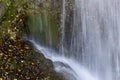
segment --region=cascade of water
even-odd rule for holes
[[[55,64],[56,68],[56,70],[61,71],[66,71],[75,78],[71,79],[74,80],[98,80],[92,76],[87,70],[80,66],[80,62],[92,72],[100,77],[100,80],[120,80],[120,26],[119,28],[120,22],[120,0],[75,0],[75,3],[73,17],[73,22],[71,34],[71,44],[69,52],[69,53],[70,54],[64,55],[64,48],[65,48],[64,44],[66,35],[65,34],[65,27],[66,15],[66,10],[65,6],[66,4],[66,0],[62,0],[62,12],[61,31],[60,49],[60,53],[63,54],[62,58],[61,55],[57,56],[56,55],[57,53],[52,54],[54,55],[50,55],[50,52],[50,51],[45,48],[40,47],[36,44],[34,43],[37,49],[40,49],[44,55],[49,55],[49,56],[46,57],[49,58],[54,62],[61,62],[65,64],[67,64],[68,67],[61,67],[61,64]],[[36,30],[31,30],[35,33],[33,36],[35,37],[34,39],[37,43],[37,40],[35,40],[40,37],[36,36],[38,37],[36,38],[35,35],[38,33],[34,31]],[[44,14],[44,22],[48,22],[47,19]],[[70,60],[65,57],[68,55],[71,59]],[[49,35],[50,36],[46,38],[50,38],[51,38],[49,30],[48,29]],[[50,43],[52,44],[50,39]],[[48,26],[47,23],[46,26]],[[42,18],[41,21],[42,23]],[[72,60],[74,59],[75,61]]]
[[[71,55],[71,57],[79,60],[81,57],[83,43],[82,34],[81,20],[81,1],[79,0],[75,0],[75,3],[73,16],[74,18],[73,17],[74,21],[73,19],[72,32],[71,45],[70,49]]]
[[[66,1],[64,0],[62,0],[62,13],[61,24],[60,28],[61,30],[61,35],[60,44],[60,48],[59,52],[62,53],[63,53],[64,56],[64,45],[65,33],[65,23],[66,15],[66,11],[65,7]]]
[[[32,40],[29,41],[32,42],[36,48],[37,49],[44,54],[45,57],[53,61],[54,66],[56,71],[60,72],[64,74],[67,80],[98,80],[98,78],[94,76],[92,76],[94,75],[90,73],[86,68],[82,66],[78,63],[75,61],[71,59],[69,59],[63,56],[59,55],[57,55],[59,54],[49,48],[44,47],[40,45],[40,44],[35,42]]]
[[[120,45],[120,26],[119,28],[120,22],[120,8],[119,10],[120,5],[120,1],[118,0],[79,0],[75,0],[75,5],[74,18],[74,22],[72,34],[73,35],[71,39],[71,49],[72,53],[71,54],[75,59],[80,60],[80,56],[82,56],[82,63],[87,66],[90,70],[94,72],[101,77],[101,80],[119,80],[120,78],[120,61],[119,63],[120,57],[120,49],[119,51]]]

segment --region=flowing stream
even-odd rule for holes
[[[92,74],[84,67],[75,61],[69,58],[67,58],[64,56],[58,55],[58,52],[56,52],[53,50],[49,48],[41,46],[40,44],[35,42],[36,41],[31,40],[29,41],[33,43],[35,48],[39,50],[40,52],[44,54],[45,57],[53,61],[54,66],[56,71],[61,73],[65,75],[63,76],[65,76],[67,80],[100,80],[96,77],[92,75],[94,74]]]
[[[37,39],[33,37],[31,42],[33,43],[35,47],[39,50],[48,58],[52,60],[56,71],[62,73],[66,76],[68,80],[120,80],[120,0],[75,0],[73,14],[73,21],[71,27],[71,32],[70,47],[69,49],[64,46],[67,41],[65,41],[66,36],[65,33],[65,27],[66,16],[66,0],[63,0],[62,8],[61,29],[62,31],[60,39],[60,47],[59,52],[56,52],[49,47],[45,47],[40,45],[40,43],[38,43]],[[48,39],[51,35],[51,33],[49,30],[49,35]],[[32,34],[32,36],[36,35],[37,34]],[[50,44],[52,44],[51,41]],[[41,37],[36,37],[39,38]]]

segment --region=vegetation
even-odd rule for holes
[[[42,6],[42,2],[41,4],[36,4],[35,5],[34,0],[0,0],[0,6],[2,6],[0,10],[0,48],[0,80],[57,80],[64,80],[64,79],[61,74],[57,73],[54,71],[52,62],[44,57],[42,54],[33,49],[33,48],[29,42],[22,39],[22,36],[29,32],[29,31],[25,22],[26,22],[26,19],[28,19],[28,12],[30,15],[31,11],[33,15],[37,13],[37,8]],[[54,19],[50,17],[50,21]],[[50,22],[50,24],[54,26],[55,25]],[[48,6],[46,2],[46,7],[43,8],[45,8]],[[41,0],[36,0],[39,1]]]
[[[34,50],[33,49],[30,45],[30,43],[22,40],[20,39],[13,40],[9,38],[5,38],[0,47],[0,80],[57,80],[55,79],[59,80],[63,80],[63,77],[59,74],[54,71],[53,68],[52,62],[50,60],[46,59],[45,58],[43,55]]]

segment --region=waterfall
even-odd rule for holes
[[[64,56],[59,55],[58,52],[56,52],[53,50],[49,48],[42,46],[38,43],[33,40],[30,40],[30,42],[32,42],[34,44],[35,48],[39,50],[40,52],[44,54],[45,57],[51,60],[52,60],[53,63],[56,71],[61,73],[65,76],[66,80],[99,80],[96,76],[92,76],[94,75],[90,73],[86,68],[75,61],[73,59],[67,58]]]
[[[66,26],[66,19],[67,13],[66,6],[67,0],[62,0],[62,13],[61,24],[60,43],[59,52],[56,52],[49,47],[47,47],[43,45],[41,47],[41,43],[42,42],[38,43],[37,39],[41,37],[34,37],[37,35],[32,33],[33,39],[35,41],[31,41],[35,46],[38,50],[39,50],[48,58],[52,60],[56,71],[63,73],[65,76],[70,77],[68,80],[120,80],[120,26],[120,0],[74,0],[73,19],[71,27],[71,39],[68,40],[71,42],[70,45],[69,49],[65,46],[67,41],[65,40],[67,36],[65,32]],[[52,40],[55,40],[51,38],[53,34],[52,33],[52,29],[48,28],[45,29],[44,32],[46,35],[47,41],[50,40],[48,43],[51,45],[53,44]],[[44,14],[43,18],[40,18],[40,22],[44,22],[44,24],[39,24],[43,25],[50,26],[47,22],[49,21],[46,18]],[[35,30],[33,29],[31,30],[35,33],[39,32],[39,30]],[[49,18],[49,14],[45,13]],[[49,29],[47,32],[45,31]],[[47,24],[45,24],[46,21]],[[47,33],[48,31],[49,35]],[[43,26],[42,27],[43,30]]]
[[[75,57],[73,58],[78,60],[76,61],[81,61],[82,64],[86,66],[89,70],[93,71],[96,75],[99,75],[100,79],[103,80],[120,80],[120,40],[120,1],[118,0],[75,0],[74,20],[74,23],[72,27],[73,28],[71,42],[71,51],[72,57]]]
[[[64,46],[65,34],[65,25],[66,13],[66,8],[65,7],[66,1],[64,0],[62,2],[62,11],[61,24],[60,28],[61,30],[61,35],[60,44],[60,48],[59,52],[62,53],[63,53],[64,56]]]

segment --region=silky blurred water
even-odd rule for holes
[[[49,48],[39,46],[42,44],[37,40],[39,40],[40,36],[35,37],[38,30],[30,29],[36,34],[32,34],[33,38],[32,38],[35,42],[33,42],[37,49],[41,51],[48,58],[52,60],[54,64],[56,72],[57,71],[62,73],[67,76],[65,77],[71,77],[67,80],[120,80],[120,0],[77,0],[72,4],[74,5],[73,12],[73,19],[71,27],[70,25],[71,31],[71,39],[69,39],[70,44],[69,49],[65,46],[67,41],[65,40],[68,35],[66,35],[66,31],[65,29],[69,26],[64,25],[66,24],[66,17],[67,13],[66,7],[70,7],[66,5],[67,1],[66,0],[62,0],[61,15],[61,24],[60,29],[61,27],[60,39],[59,52],[55,52],[51,50],[49,50],[50,46]],[[47,32],[45,32],[47,36],[47,40],[49,44],[53,44],[52,43],[51,35],[52,36],[50,29],[48,28]],[[45,23],[46,21],[46,26],[48,26],[47,22],[47,17],[44,16]],[[40,23],[44,20],[40,19]],[[36,43],[36,42],[38,42],[40,43]]]
[[[71,57],[79,61],[84,65],[90,70],[100,77],[101,80],[120,80],[120,0],[75,0],[74,20],[74,25],[71,27],[73,28],[71,42]],[[79,58],[81,57],[82,59]],[[82,54],[82,58],[81,56]]]

